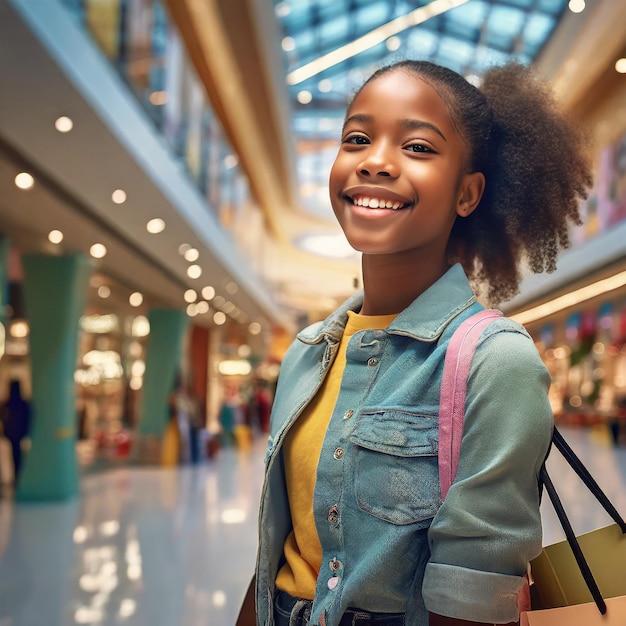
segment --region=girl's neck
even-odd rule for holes
[[[448,264],[444,262],[440,264],[426,263],[399,263],[382,255],[363,255],[362,263],[364,292],[364,299],[360,314],[367,315],[379,315],[398,314],[406,308],[422,293],[438,280],[449,268]]]

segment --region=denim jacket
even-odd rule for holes
[[[428,626],[428,611],[471,621],[504,623],[517,620],[517,593],[522,584],[527,562],[541,551],[538,474],[549,446],[553,422],[547,395],[550,379],[531,338],[521,326],[506,318],[495,320],[481,335],[468,380],[464,431],[457,475],[444,503],[441,499],[437,461],[439,396],[444,357],[451,334],[464,319],[481,309],[460,265],[455,265],[383,330],[360,331],[350,339],[339,396],[327,430],[318,463],[313,509],[322,549],[322,567],[318,577],[310,624],[336,626],[348,606],[376,612],[406,613],[406,625]],[[319,389],[334,358],[350,310],[359,311],[363,293],[350,298],[332,316],[301,331],[285,356],[273,406],[259,519],[259,548],[257,564],[257,624],[272,626],[275,576],[282,562],[283,545],[291,527],[281,450],[286,433]]]

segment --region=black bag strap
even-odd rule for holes
[[[590,491],[620,528],[622,533],[626,533],[626,523],[579,458],[567,443],[557,428],[554,428],[553,437],[553,443]]]
[[[601,614],[605,614],[607,609],[603,598],[587,562],[557,493],[544,465],[543,465],[540,472],[540,477],[556,512],[569,544],[585,582]]]
[[[606,604],[603,598],[587,562],[555,488],[549,476],[544,462],[540,472],[540,481],[545,487],[582,575],[595,603],[602,615],[606,614]],[[555,427],[552,440],[554,445],[611,517],[618,525],[624,534],[626,532],[626,524],[618,512],[579,458],[567,443],[559,431]]]

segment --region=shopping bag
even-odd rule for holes
[[[532,561],[531,570],[535,587],[534,592],[535,600],[534,605],[544,608],[559,607],[592,602],[593,598],[580,571],[569,543],[565,540],[544,548],[540,556]],[[576,537],[603,598],[611,598],[617,596],[626,595],[626,537],[617,523]],[[626,626],[625,620],[622,626]]]
[[[520,626],[626,626],[626,595],[614,598],[609,598],[605,601],[607,610],[604,615],[599,612],[598,608],[594,602],[550,609],[529,611],[521,614]]]
[[[571,625],[571,615],[582,616],[580,624],[626,624],[626,620],[620,620],[619,612],[625,609],[620,602],[612,602],[614,615],[608,615],[608,597],[617,596],[626,600],[626,524],[620,515],[580,460],[565,441],[559,431],[554,429],[553,443],[590,491],[615,522],[615,524],[577,537],[574,532],[555,488],[544,465],[541,470],[540,477],[565,533],[567,541],[544,548],[541,555],[532,563],[533,595],[535,602],[532,610],[522,614],[522,619],[533,625],[534,613],[544,613],[539,609],[553,608],[552,620],[544,623]],[[589,621],[589,599],[592,599],[593,621]],[[567,614],[558,613],[566,605],[570,605]]]

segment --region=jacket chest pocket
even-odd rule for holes
[[[441,505],[437,451],[438,447],[438,421],[436,417],[422,415],[396,410],[361,412],[356,429],[349,440],[357,446],[355,472],[355,494],[359,508],[373,516],[397,525],[403,525],[421,522],[426,527]]]

